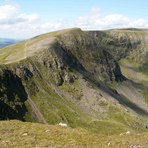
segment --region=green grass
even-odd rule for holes
[[[73,104],[67,101],[63,98],[55,93],[53,89],[51,89],[48,85],[43,82],[37,79],[33,81],[37,82],[35,83],[40,87],[39,89],[40,91],[35,95],[32,98],[43,115],[49,124],[57,124],[61,122],[67,123],[70,127],[80,127],[84,129],[86,129],[92,132],[106,134],[110,135],[119,133],[124,132],[128,130],[143,130],[141,125],[141,121],[137,120],[136,116],[133,116],[123,111],[123,108],[118,108],[110,104],[106,105],[108,106],[108,116],[106,119],[102,120],[95,119],[86,114],[80,110]],[[69,84],[68,86],[73,88],[73,87],[78,85],[80,83],[76,82],[75,82],[74,86],[69,86],[73,84]],[[67,87],[63,86],[62,89],[66,89]]]
[[[118,134],[111,135],[97,134],[88,131],[81,128],[78,128],[62,127],[55,125],[46,125],[35,123],[25,123],[17,121],[13,120],[15,121],[1,121],[0,124],[0,144],[3,148],[8,147],[14,148],[19,147],[23,148],[40,147],[54,147],[65,148],[74,147],[72,148],[78,147],[82,148],[89,147],[96,148],[100,147],[101,148],[112,147],[121,148],[130,147],[133,145],[142,147],[146,148],[148,145],[147,136],[148,138],[148,132],[132,132],[131,130],[129,135],[124,134],[128,131],[123,132],[122,135]],[[115,125],[109,124],[113,127]],[[104,123],[102,121],[102,127]]]
[[[33,101],[34,101],[40,110],[47,121],[51,124],[56,124],[60,122],[64,122],[68,123],[71,127],[87,127],[87,125],[86,123],[92,118],[90,117],[81,111],[71,103],[70,103],[66,100],[60,96],[57,95],[53,89],[49,87],[46,83],[41,81],[37,79],[34,79],[34,80],[36,84],[39,88],[39,92],[36,94],[32,96]]]
[[[113,121],[118,122],[118,123],[123,125],[127,130],[127,128],[138,131],[145,131],[145,129],[143,127],[147,125],[148,121],[146,116],[146,120],[145,121],[144,117],[142,117],[135,115],[130,112],[124,111],[126,110],[122,107],[119,108],[112,105],[109,106],[109,112],[108,110],[109,116],[109,121]]]
[[[147,60],[140,65],[142,66],[139,66],[139,71],[140,71],[146,75],[148,74],[148,60]]]
[[[89,131],[90,131],[94,133],[106,135],[114,135],[119,134],[123,132],[126,132],[127,130],[131,130],[131,128],[129,128],[123,124],[119,122],[114,121],[116,120],[111,120],[112,119],[108,120],[94,120],[90,121],[89,125],[90,127]]]
[[[148,81],[144,81],[142,82],[143,86],[143,90],[142,88],[140,91],[143,95],[146,103],[147,102],[148,104]]]
[[[49,84],[52,82],[51,77],[48,77],[49,73],[48,75],[47,69],[42,68],[38,64],[37,66],[45,79],[43,82],[43,79],[38,77],[38,76],[32,78],[27,82],[26,83],[29,91],[31,95],[31,97],[49,124],[56,124],[60,122],[62,122],[66,123],[71,127],[80,127],[84,129],[86,129],[92,132],[100,133],[109,134],[119,133],[127,130],[133,128],[133,126],[132,125],[128,125],[124,118],[129,119],[131,117],[127,114],[122,113],[122,109],[115,107],[109,105],[111,104],[105,104],[108,108],[107,115],[108,113],[108,118],[101,120],[95,119],[92,117],[83,112],[75,105],[69,102],[61,96],[59,96]],[[80,101],[77,99],[80,93],[81,95],[81,92],[77,93],[76,89],[80,88],[79,87],[79,79],[74,81],[75,82],[71,84],[69,83],[65,83],[61,86],[58,88],[64,91],[69,92],[69,94],[73,96],[76,101]],[[26,119],[30,119],[26,121],[32,121],[28,116],[32,114],[30,109],[28,114],[26,118]],[[34,92],[34,86],[35,87],[39,88]],[[132,117],[130,121],[135,121]]]
[[[0,52],[0,64],[3,64],[11,61],[11,60],[9,61],[9,57],[14,57],[12,59],[14,58],[15,60],[15,58],[20,59],[24,58],[26,53],[24,52],[26,52],[25,49],[25,45],[26,41],[22,41],[22,42],[17,43],[13,45],[11,45],[1,49]]]
[[[32,108],[31,108],[29,103],[28,102],[27,100],[25,103],[26,108],[27,106],[27,111],[24,117],[25,121],[32,122],[38,122],[33,112],[32,113]]]

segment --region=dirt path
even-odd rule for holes
[[[24,50],[24,54],[25,60],[27,57],[27,51],[28,47],[27,47],[30,40],[28,39],[25,44]]]

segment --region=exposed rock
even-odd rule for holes
[[[108,103],[106,99],[102,97],[103,98],[99,99],[99,104],[100,106],[104,106],[108,105]]]
[[[126,135],[129,135],[130,133],[130,131],[128,131],[127,130]]]
[[[64,80],[66,81],[64,82],[73,83],[75,79],[74,75],[72,76],[71,74],[67,73],[66,72]]]
[[[50,132],[50,130],[45,130],[46,133]]]
[[[22,74],[23,76],[22,75],[23,79],[28,80],[33,76],[33,75],[29,69],[27,68],[23,68]]]
[[[28,136],[28,133],[26,132],[21,135],[23,136]]]
[[[60,74],[56,74],[55,77],[55,82],[57,86],[59,86],[63,84],[63,79]]]
[[[140,148],[140,147],[139,143],[138,145],[134,144],[129,147],[131,148]]]

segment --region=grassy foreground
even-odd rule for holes
[[[114,135],[95,134],[83,129],[79,128],[62,127],[57,125],[47,125],[36,123],[22,122],[14,120],[12,121],[1,121],[0,124],[0,147],[17,148],[34,148],[34,147],[38,148],[49,147],[49,148],[56,147],[68,147],[66,148],[72,147],[81,148],[86,147],[91,148],[104,148],[108,147],[119,148],[139,148],[137,147],[143,148],[147,148],[148,146],[148,132],[138,132],[122,133]]]

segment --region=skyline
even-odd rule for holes
[[[148,28],[148,15],[146,15],[148,12],[146,2],[146,0],[137,1],[139,0],[132,1],[134,0],[130,1],[125,0],[124,2],[119,0],[113,0],[109,2],[106,0],[102,1],[96,0],[87,1],[83,0],[70,0],[72,1],[65,0],[59,1],[61,0],[53,0],[55,1],[47,0],[42,1],[40,0],[36,1],[32,1],[26,0],[25,1],[19,0],[0,0],[0,28],[1,26],[0,35],[1,38],[28,38],[44,33],[57,30],[68,28],[78,27],[84,30],[101,30],[119,28]]]

